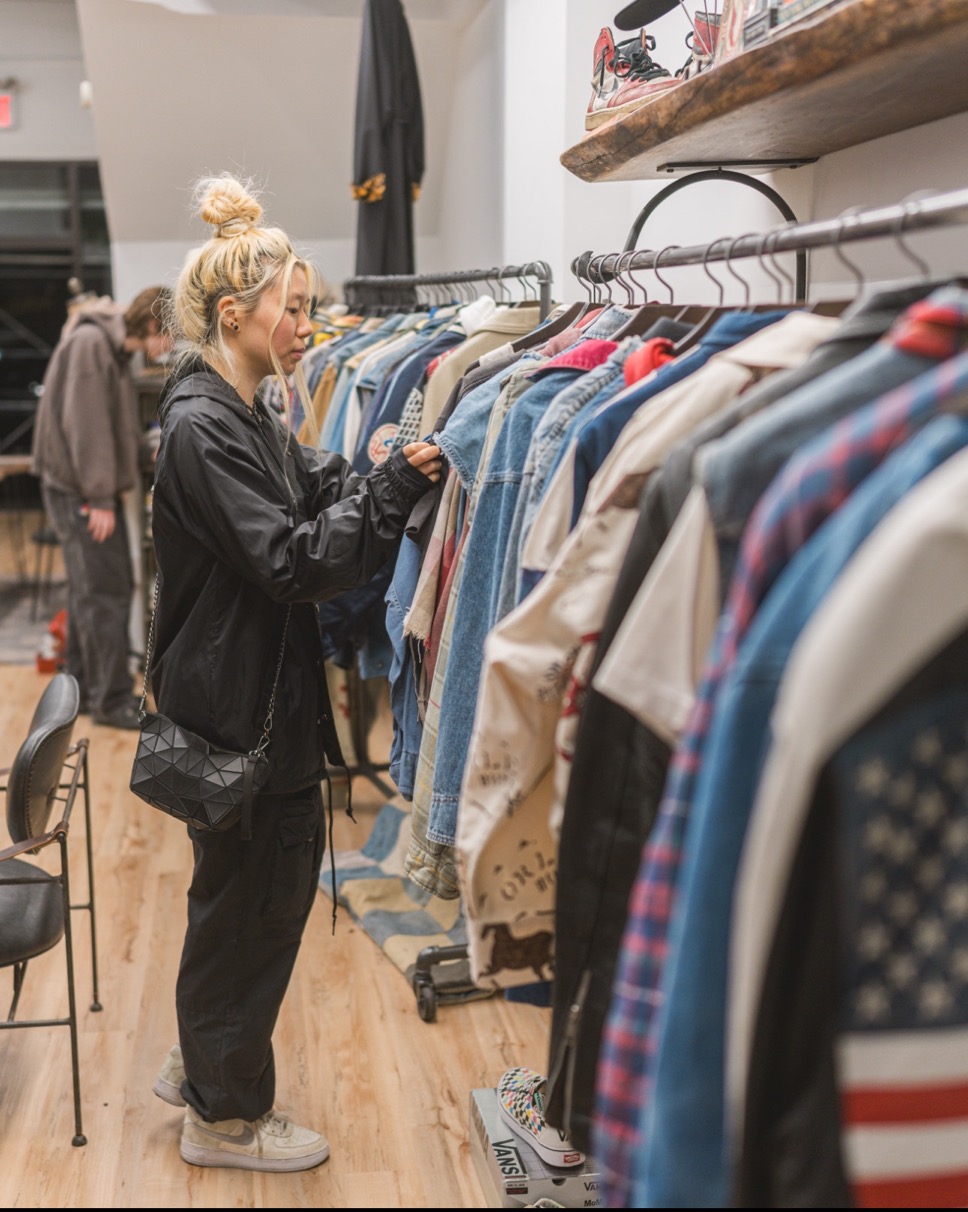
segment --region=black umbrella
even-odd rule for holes
[[[366,0],[356,102],[353,195],[360,202],[357,227],[356,274],[409,274],[415,272],[412,205],[419,192],[424,170],[424,137],[420,84],[408,25],[401,0]]]

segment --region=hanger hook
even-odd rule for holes
[[[616,281],[618,282],[625,294],[627,307],[631,309],[635,307],[634,291],[631,284],[625,274],[625,267],[630,258],[628,250],[626,250],[616,254]]]
[[[768,267],[764,258],[764,254],[772,234],[768,232],[761,237],[756,254],[759,266],[762,272],[772,279],[776,286],[777,290],[777,301],[778,305],[782,303],[782,288],[783,284],[781,279],[776,271]]]
[[[751,303],[751,290],[749,282],[743,278],[732,266],[733,249],[742,240],[756,235],[754,233],[746,233],[731,240],[726,251],[725,268],[744,289],[744,297],[743,310],[749,310]]]
[[[670,305],[674,305],[674,290],[672,286],[659,272],[662,257],[668,252],[681,247],[680,245],[674,244],[665,247],[656,254],[653,266],[653,273],[660,283],[665,287],[668,292]]]
[[[768,233],[768,241],[767,254],[771,264],[774,269],[788,285],[792,299],[796,299],[796,284],[794,278],[786,271],[778,260],[775,248],[784,231],[795,224],[791,222],[775,229],[772,233]],[[782,302],[782,293],[777,301]]]
[[[598,273],[601,278],[608,297],[609,304],[613,303],[612,284],[616,279],[616,275],[614,264],[610,270],[609,266],[609,262],[617,263],[617,254],[606,254],[599,258],[598,265]]]
[[[612,256],[612,253],[606,253],[602,257],[597,257],[595,266],[598,276],[598,281],[600,281],[608,299],[609,308],[612,302],[612,284],[613,278],[607,274],[609,260]]]
[[[847,268],[854,278],[856,287],[859,291],[864,287],[866,279],[861,268],[844,254],[841,248],[841,241],[849,220],[857,215],[864,208],[860,207],[850,207],[839,216],[839,222],[833,245],[834,253],[843,266]]]
[[[635,278],[632,268],[632,264],[639,250],[632,249],[627,251],[627,259],[625,263],[625,271],[633,286],[640,291],[642,295],[643,303],[648,302],[649,292],[647,288],[642,282]]]
[[[724,284],[712,274],[708,267],[708,261],[712,252],[717,245],[729,241],[728,237],[715,240],[707,246],[702,259],[702,268],[707,277],[712,281],[717,288],[718,292],[718,306],[722,307],[724,303]]]
[[[924,279],[929,279],[931,270],[927,262],[912,250],[903,238],[903,233],[909,214],[919,214],[921,210],[920,199],[933,196],[935,191],[924,190],[908,195],[902,202],[902,211],[893,233],[897,245],[902,252],[919,270]]]
[[[572,265],[572,271],[588,296],[588,307],[595,306],[596,299],[593,294],[593,285],[589,272],[589,264],[593,253],[589,250],[578,255]]]

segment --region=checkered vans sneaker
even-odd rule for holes
[[[570,1143],[563,1133],[545,1122],[543,1107],[543,1089],[546,1083],[545,1077],[528,1067],[515,1067],[505,1072],[498,1083],[497,1092],[501,1114],[512,1130],[529,1144],[543,1161],[555,1167],[572,1167],[582,1165],[586,1157]]]
[[[265,1172],[294,1172],[313,1168],[329,1158],[330,1145],[321,1134],[295,1124],[273,1109],[254,1122],[239,1119],[211,1122],[204,1121],[190,1105],[186,1110],[180,1145],[180,1153],[183,1160],[197,1166],[237,1168]]]
[[[181,1094],[181,1086],[185,1078],[185,1070],[180,1045],[174,1044],[166,1058],[153,1086],[153,1092],[161,1099],[173,1106],[184,1107],[185,1102]]]

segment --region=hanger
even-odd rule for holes
[[[572,263],[571,268],[573,273],[589,294],[588,302],[579,301],[570,305],[563,313],[554,320],[536,327],[511,343],[512,349],[516,352],[524,352],[530,349],[539,348],[549,340],[575,325],[588,314],[592,305],[590,291],[580,271],[579,265],[583,257],[590,258],[591,252],[579,255]]]
[[[848,220],[860,213],[861,207],[851,207],[839,216],[839,224],[831,246],[834,255],[853,276],[856,290],[855,299],[819,300],[809,307],[810,314],[839,318],[850,305],[862,294],[866,287],[866,279],[862,269],[847,257],[841,246],[842,239]]]
[[[918,269],[922,280],[928,281],[931,276],[930,268],[926,261],[915,253],[903,239],[903,233],[909,212],[914,213],[919,213],[921,209],[918,199],[923,196],[930,196],[929,191],[921,191],[905,198],[902,204],[902,212],[893,231],[893,237],[899,249]]]
[[[785,227],[780,227],[766,234],[764,247],[769,257],[770,264],[778,276],[778,303],[783,304],[782,281],[785,281],[789,289],[791,300],[796,305],[796,284],[794,279],[782,266],[777,259],[775,247]],[[792,225],[787,223],[787,227]]]
[[[730,244],[726,256],[725,266],[727,270],[742,286],[744,290],[744,304],[741,311],[751,314],[762,314],[776,310],[776,305],[772,303],[751,304],[751,286],[749,282],[740,276],[733,266],[733,250],[739,241],[745,239],[755,239],[757,235],[754,231],[735,238]],[[762,266],[762,241],[757,252]]]
[[[758,263],[761,271],[771,278],[776,285],[777,291],[776,305],[780,308],[783,304],[783,282],[777,271],[775,260],[772,269],[768,267],[764,258],[764,253],[770,240],[774,233],[767,232],[762,235],[756,254]],[[792,287],[792,279],[789,280]]]
[[[592,258],[587,269],[594,283],[600,286],[605,296],[601,301],[603,308],[607,308],[614,305],[611,282],[613,278],[604,276],[604,269],[611,254]]]
[[[715,240],[707,246],[703,257],[702,266],[704,272],[716,286],[719,294],[718,304],[708,309],[704,315],[682,339],[673,347],[672,354],[676,357],[692,349],[701,338],[712,326],[715,321],[726,309],[724,305],[724,285],[708,270],[708,259],[713,250],[717,245],[728,241],[728,238]]]
[[[600,304],[597,289],[588,275],[588,267],[594,253],[589,250],[576,257],[571,266],[573,273],[588,295],[587,301],[582,304],[581,310],[573,321],[576,325],[582,321],[593,308],[600,309]]]
[[[681,245],[670,245],[655,254],[655,259],[652,269],[658,279],[669,293],[669,302],[648,301],[647,293],[631,273],[631,261],[637,254],[636,250],[629,250],[619,256],[628,258],[628,273],[633,283],[638,284],[646,300],[634,315],[612,336],[611,340],[618,341],[630,336],[645,336],[658,319],[665,317],[693,324],[704,314],[702,310],[689,305],[682,307],[675,304],[673,288],[659,273],[662,256]]]

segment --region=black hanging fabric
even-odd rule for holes
[[[401,0],[366,0],[356,102],[353,194],[359,203],[356,255],[356,275],[414,274],[415,270],[413,223],[413,203],[418,195],[424,171],[424,139],[422,106],[418,72],[409,30]]]

